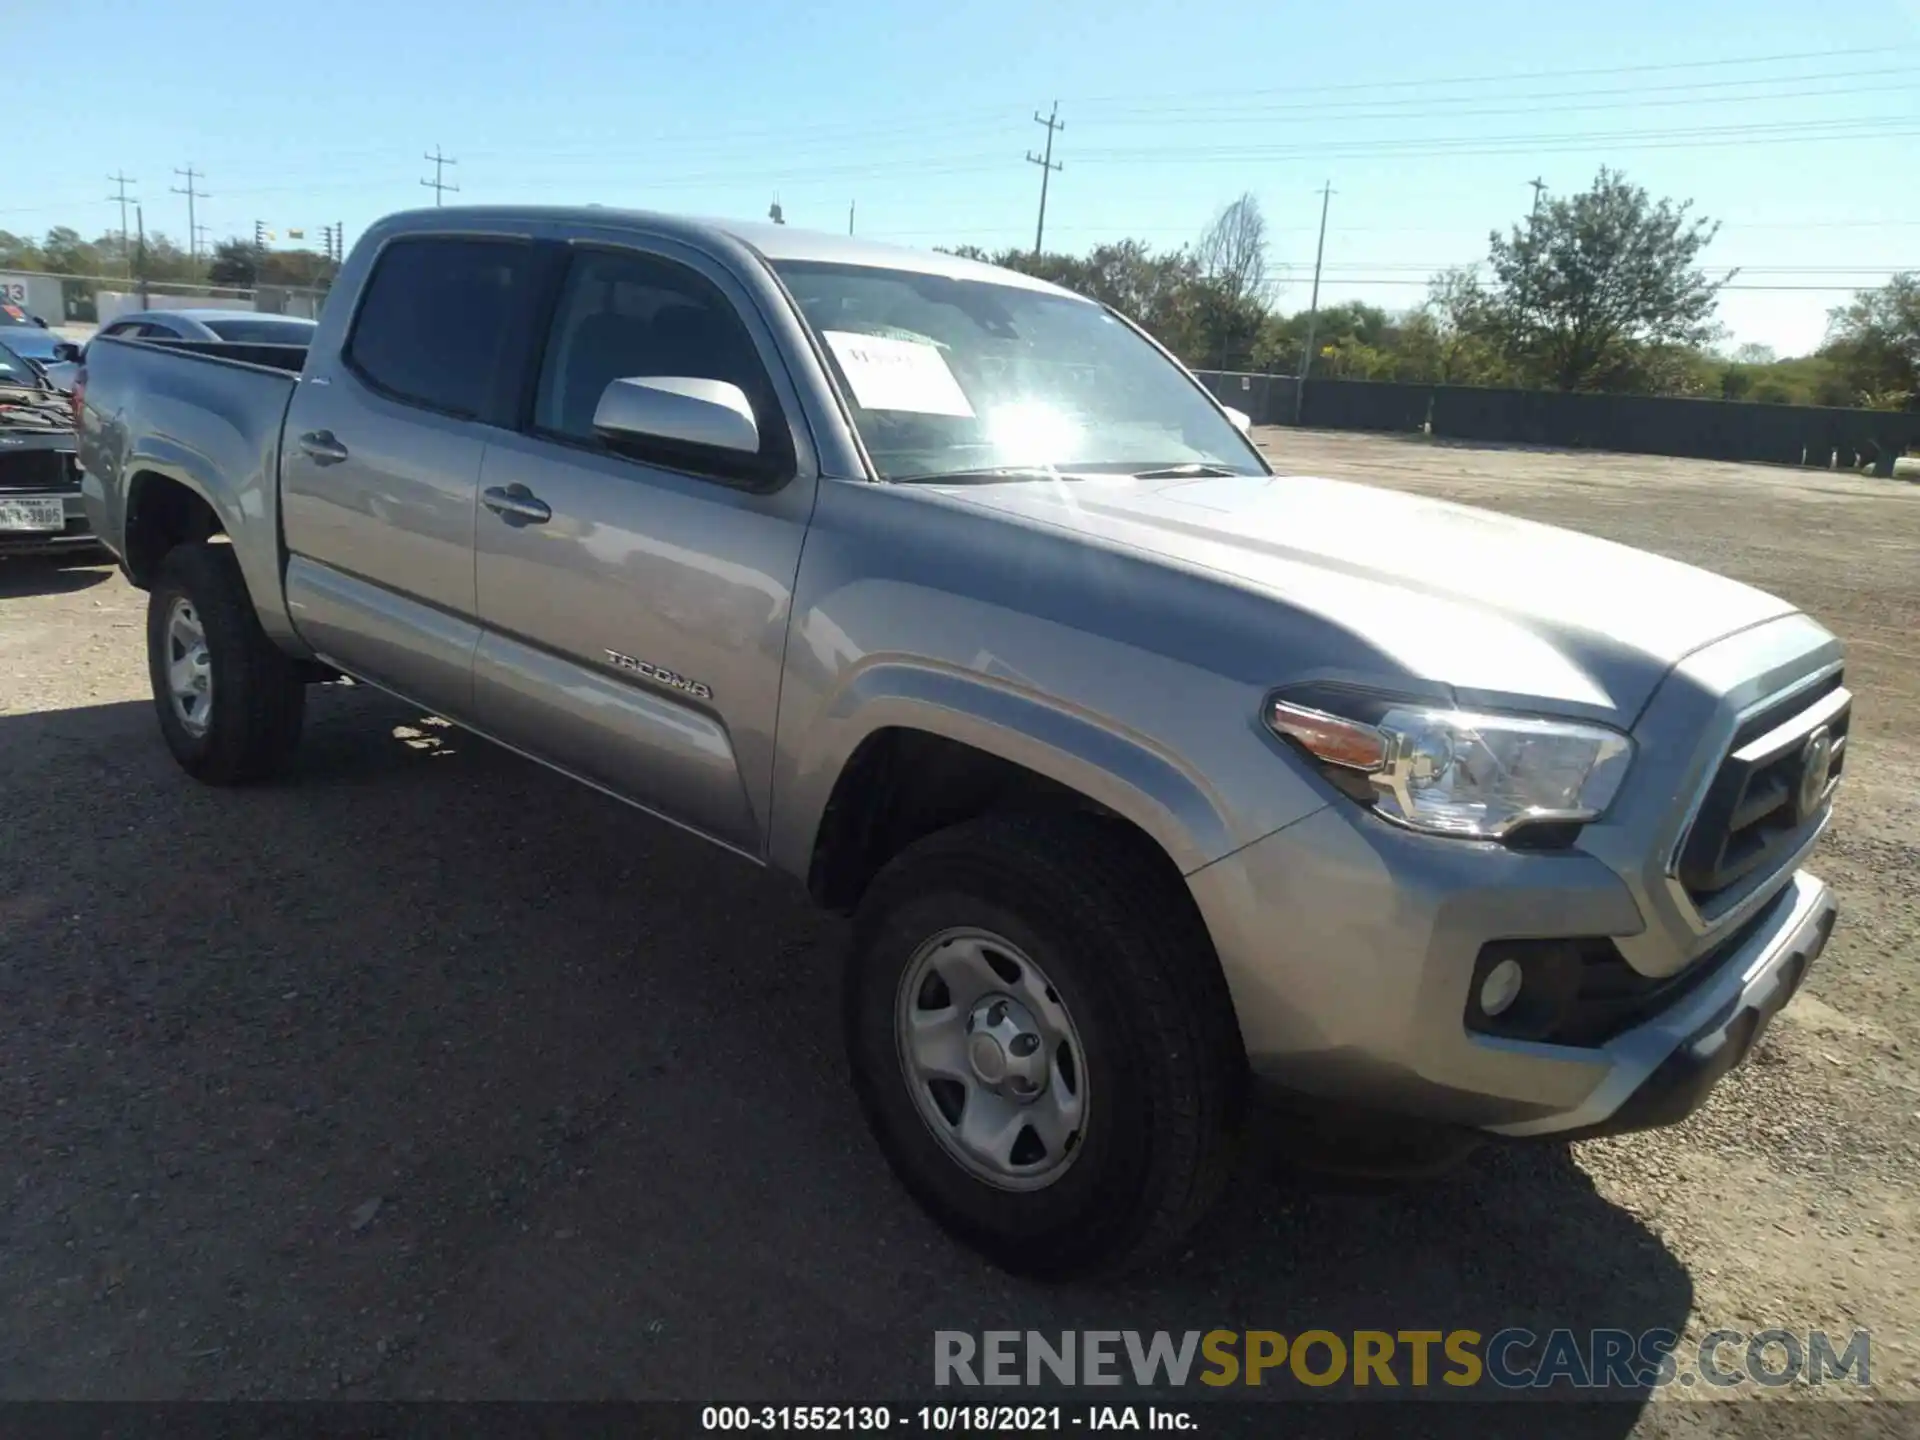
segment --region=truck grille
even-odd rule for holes
[[[75,456],[70,452],[48,449],[22,450],[13,452],[0,451],[0,491],[50,493],[80,491],[80,472]]]
[[[1695,905],[1704,909],[1758,872],[1772,872],[1798,847],[1824,810],[1844,768],[1852,698],[1838,671],[1814,685],[1771,702],[1741,725],[1710,786],[1678,855],[1677,877]]]

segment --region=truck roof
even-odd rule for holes
[[[471,223],[498,225],[503,222],[542,223],[564,227],[633,229],[710,249],[742,245],[771,262],[804,261],[901,270],[1019,287],[1085,299],[1030,275],[952,255],[778,224],[683,216],[614,207],[589,206],[453,206],[410,210],[389,215],[373,228],[396,233]]]

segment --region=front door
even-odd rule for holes
[[[441,235],[397,238],[380,252],[337,360],[314,367],[297,387],[284,425],[281,516],[288,553],[287,596],[295,629],[315,650],[348,670],[425,705],[464,719],[471,711],[471,662],[479,631],[475,613],[473,556],[475,512],[482,456],[530,302],[533,245],[507,238]]]
[[[475,662],[476,724],[502,740],[733,848],[759,858],[764,852],[778,693],[793,585],[814,494],[814,471],[782,397],[777,349],[739,287],[697,257],[577,246],[555,303],[527,427],[489,443],[482,465],[476,552],[477,599],[483,631]],[[609,381],[636,376],[686,376],[731,381],[752,397],[764,455],[783,459],[779,481],[755,487],[610,445],[592,428],[595,409]]]

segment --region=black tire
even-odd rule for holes
[[[1049,1279],[1117,1272],[1146,1262],[1176,1242],[1218,1197],[1236,1161],[1247,1069],[1231,1002],[1209,939],[1179,877],[1145,838],[1117,823],[1089,816],[1006,816],[972,820],[916,842],[885,867],[860,902],[847,972],[843,1017],[854,1084],[869,1124],[895,1172],[920,1203],[949,1231],[1009,1271]],[[911,959],[929,938],[959,926],[977,926],[1002,936],[1027,954],[1056,988],[1081,1037],[1089,1097],[1088,1120],[1070,1164],[1047,1188],[1015,1192],[975,1177],[936,1138],[905,1080],[896,1033],[896,1005]]]
[[[271,643],[263,631],[230,545],[196,543],[176,547],[163,558],[149,597],[147,631],[150,676],[159,723],[167,745],[182,768],[201,781],[217,785],[239,785],[268,779],[284,771],[298,742],[304,718],[305,685],[296,663]],[[195,734],[175,711],[168,683],[168,625],[176,599],[190,601],[204,631],[213,692],[206,729]]]

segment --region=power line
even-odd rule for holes
[[[1035,122],[1047,127],[1047,138],[1043,157],[1028,151],[1026,161],[1041,166],[1042,176],[1034,252],[1036,258],[1042,253],[1049,174],[1063,169],[1063,165],[1052,161],[1052,150],[1055,133],[1064,129],[1064,122],[1057,121],[1059,102],[1055,101],[1049,116],[1044,118],[1036,111],[1034,115]]]
[[[1101,162],[1166,160],[1264,160],[1286,156],[1401,154],[1469,155],[1526,152],[1546,153],[1564,147],[1673,148],[1711,148],[1714,144],[1895,137],[1909,135],[1920,117],[1898,116],[1700,126],[1665,129],[1388,137],[1264,146],[1166,146],[1151,148],[1098,148],[1081,152],[1081,159]]]
[[[1771,55],[1635,65],[1558,69],[1442,77],[1425,77],[1396,80],[1370,80],[1327,85],[1271,87],[1260,89],[1236,89],[1235,96],[1242,99],[1267,94],[1325,94],[1377,89],[1397,89],[1598,76],[1686,71],[1861,56],[1892,56],[1920,48],[1909,44],[1776,53]],[[1094,105],[1113,100],[1138,100],[1138,91],[1116,95],[1071,97],[1078,103]],[[1218,90],[1203,92],[1185,92],[1189,95],[1215,97]]]
[[[1209,123],[1228,118],[1239,120],[1304,114],[1342,120],[1424,118],[1446,115],[1538,114],[1542,109],[1608,109],[1659,106],[1767,102],[1793,98],[1845,97],[1862,95],[1858,82],[1869,78],[1911,75],[1911,66],[1888,67],[1713,82],[1571,90],[1561,88],[1532,92],[1367,98],[1344,101],[1292,102],[1274,105],[1216,104],[1171,109],[1150,102],[1096,118],[1096,123],[1111,125],[1149,122],[1157,124]],[[1845,86],[1795,91],[1778,89],[1782,83],[1800,84],[1845,80]],[[1698,92],[1766,85],[1764,92],[1751,95],[1709,95]],[[1493,103],[1505,106],[1528,101],[1527,109],[1461,109]],[[1604,103],[1564,104],[1593,97],[1617,97]]]
[[[436,151],[423,157],[435,165],[434,177],[430,180],[421,179],[421,184],[435,191],[435,207],[442,205],[442,195],[444,191],[458,192],[459,186],[443,182],[443,168],[448,165],[457,165],[457,160],[444,156],[436,144]]]
[[[203,173],[197,172],[191,163],[184,170],[176,168],[173,173],[184,177],[187,182],[185,187],[170,187],[171,193],[184,194],[187,198],[189,222],[189,259],[196,258],[199,228],[195,218],[195,201],[199,198],[209,198],[206,193],[195,189],[195,180],[205,178]]]

